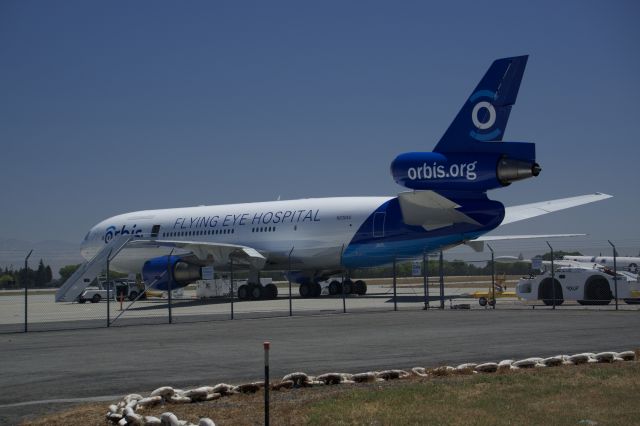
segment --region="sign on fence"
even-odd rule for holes
[[[201,269],[202,279],[205,280],[213,280],[214,278],[214,269],[211,265],[206,267],[202,267]]]

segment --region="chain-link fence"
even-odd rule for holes
[[[637,265],[626,263],[573,262],[562,258],[573,251],[575,240],[565,240],[549,242],[537,240],[506,248],[494,242],[481,253],[472,253],[468,248],[425,254],[416,258],[399,257],[384,266],[346,270],[343,274],[299,284],[288,280],[289,272],[262,274],[260,286],[250,284],[248,270],[227,270],[182,288],[161,291],[153,289],[153,283],[136,283],[126,279],[112,280],[103,270],[104,277],[91,285],[73,302],[55,302],[55,288],[41,289],[26,287],[0,291],[0,333],[208,321],[286,316],[319,315],[379,311],[448,309],[541,309],[640,310],[640,288],[637,281]],[[532,253],[544,254],[543,258],[528,257]]]

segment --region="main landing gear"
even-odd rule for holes
[[[359,280],[353,281],[348,279],[341,282],[337,280],[333,280],[329,283],[328,288],[329,295],[340,295],[344,292],[346,294],[351,294],[364,295],[367,291],[367,285],[365,281]],[[322,287],[319,283],[302,283],[299,288],[300,296],[304,298],[309,298],[321,296]]]
[[[264,286],[256,284],[248,283],[250,284],[244,284],[239,287],[237,291],[237,295],[240,300],[253,300],[276,299],[278,294],[278,290],[275,284],[271,283]]]

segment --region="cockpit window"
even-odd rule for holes
[[[90,235],[90,231],[85,235],[84,240],[85,241],[87,241],[88,240]]]

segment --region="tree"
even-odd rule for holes
[[[16,286],[16,280],[14,276],[7,273],[6,273],[0,276],[0,288],[4,288],[8,289],[17,287]]]
[[[42,259],[40,259],[40,261],[38,265],[38,269],[36,270],[34,283],[34,287],[43,287],[46,282],[46,270],[44,263]]]
[[[582,254],[581,253],[577,251],[573,252],[569,252],[563,251],[559,250],[561,251],[554,251],[554,260],[558,260],[562,259],[562,257],[567,255],[572,256],[582,256]],[[551,252],[548,252],[541,256],[543,260],[548,261],[552,260],[551,259]]]
[[[75,265],[67,265],[60,268],[59,273],[61,277],[59,284],[61,285],[79,268],[81,264],[77,264]]]
[[[46,277],[45,283],[51,283],[53,280],[52,270],[50,266],[48,264],[45,269],[45,279]]]

